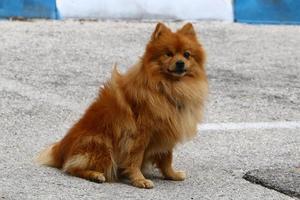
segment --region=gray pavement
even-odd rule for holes
[[[154,180],[155,188],[151,190],[141,190],[122,183],[98,184],[68,176],[55,169],[37,166],[31,160],[45,146],[61,138],[72,124],[77,120],[96,95],[101,84],[110,76],[111,67],[116,61],[121,71],[125,71],[130,65],[135,63],[142,54],[146,43],[155,26],[154,22],[124,22],[102,21],[96,22],[58,21],[11,22],[0,21],[0,168],[0,199],[7,199],[265,199],[293,199],[287,195],[247,181],[242,176],[248,171],[258,169],[292,168],[300,165],[300,128],[270,129],[259,128],[255,129],[244,128],[229,130],[201,130],[195,139],[177,148],[175,158],[175,168],[187,170],[188,178],[183,182],[174,182],[162,180],[156,170],[151,176]],[[291,121],[300,122],[300,26],[259,26],[214,22],[196,22],[195,26],[208,54],[207,70],[210,82],[210,95],[207,105],[204,123],[278,122]],[[181,26],[183,22],[167,23],[175,29]]]

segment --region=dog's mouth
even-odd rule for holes
[[[173,70],[167,69],[168,73],[173,75],[174,76],[180,77],[185,75],[187,71],[186,69],[177,69]]]

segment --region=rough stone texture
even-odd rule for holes
[[[101,84],[110,76],[111,67],[116,61],[123,72],[142,55],[146,43],[155,26],[154,22],[126,22],[104,21],[95,22],[63,21],[52,21],[14,22],[0,21],[0,179],[0,198],[5,199],[187,199],[292,199],[283,194],[249,182],[242,178],[246,172],[253,169],[288,168],[299,166],[300,154],[300,129],[292,129],[211,131],[200,132],[194,140],[179,146],[175,154],[175,167],[186,170],[188,175],[187,180],[183,182],[173,182],[162,180],[158,172],[153,173],[155,188],[151,190],[141,190],[122,183],[104,184],[97,184],[66,175],[57,170],[34,165],[32,160],[43,147],[61,138],[72,124],[79,118],[88,104],[94,99]],[[210,96],[207,106],[205,122],[209,123],[228,122],[295,121],[300,121],[300,26],[257,26],[216,22],[196,22],[195,26],[200,38],[207,50],[208,58],[207,69],[210,82]],[[183,22],[168,22],[173,29],[180,27]]]
[[[249,181],[266,187],[283,193],[293,197],[297,197],[300,198],[300,174],[299,170],[293,169],[266,169],[262,170],[253,170],[246,173],[243,177],[245,179]]]

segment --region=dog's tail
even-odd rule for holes
[[[59,143],[54,143],[45,149],[41,151],[35,159],[35,163],[39,164],[40,165],[44,165],[57,168],[61,168],[62,163],[61,162],[58,158],[57,152],[58,152]]]

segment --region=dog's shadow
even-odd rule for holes
[[[151,170],[148,172],[144,173],[145,178],[157,182],[166,181],[170,181],[162,176],[159,171],[154,169],[155,170]],[[70,179],[68,178],[79,180],[86,181],[97,184],[101,184],[101,183],[90,180],[88,180],[78,177],[70,175],[58,169],[46,166],[46,168],[50,169],[55,171],[55,173],[60,175],[64,177]],[[118,180],[111,182],[105,182],[102,184],[109,183],[115,183],[124,184],[129,186],[133,186],[132,185],[129,179],[125,176],[120,176],[119,174],[118,179]],[[48,174],[50,172],[44,172],[44,173]]]

